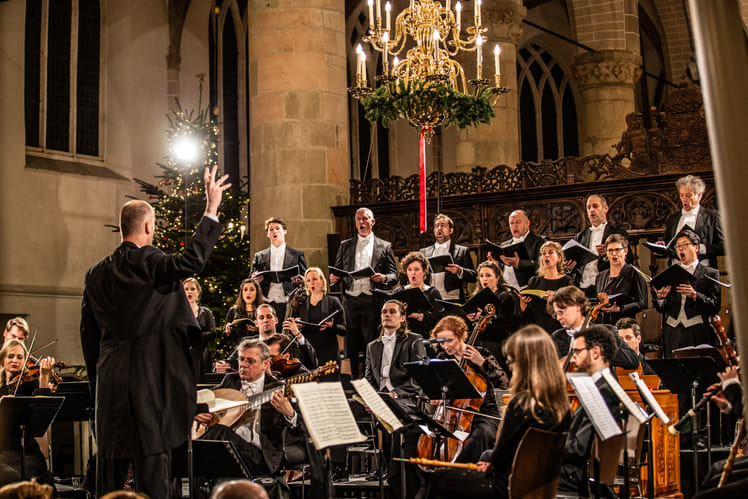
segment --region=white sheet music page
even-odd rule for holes
[[[640,424],[644,424],[647,420],[649,415],[637,404],[632,400],[618,382],[617,378],[613,375],[609,369],[603,369],[601,372],[602,376],[606,381],[616,395],[626,408],[629,413],[635,417]]]
[[[621,429],[613,417],[606,403],[598,389],[593,378],[585,373],[567,373],[566,375],[586,413],[593,425],[597,433],[602,440],[606,440],[614,436],[622,434]]]
[[[639,376],[637,372],[633,372],[628,375],[635,383],[642,398],[664,425],[668,425],[672,421],[667,415],[659,404],[654,396],[649,389],[646,384]]]
[[[370,384],[365,378],[362,378],[351,382],[354,387],[368,407],[382,424],[389,433],[396,431],[403,426],[401,422]]]
[[[342,384],[338,382],[330,382],[320,383],[313,382],[292,385],[300,411],[316,449],[320,450],[328,447],[366,441],[366,436],[361,434],[345,395]]]

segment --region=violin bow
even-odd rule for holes
[[[28,361],[31,355],[31,352],[37,336],[38,328],[36,328],[29,347],[27,353],[26,357],[24,360],[22,368],[19,374],[18,381],[13,394],[14,398],[17,394],[18,388],[20,387],[23,376],[26,370]]]

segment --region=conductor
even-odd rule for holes
[[[123,486],[114,478],[126,474],[128,465],[132,462],[136,489],[153,497],[170,497],[171,451],[186,440],[196,409],[196,382],[189,349],[189,333],[199,327],[189,305],[180,280],[202,271],[222,230],[216,214],[224,192],[229,186],[226,175],[217,180],[215,167],[205,170],[206,209],[191,241],[181,255],[167,255],[152,245],[155,227],[155,213],[150,204],[139,200],[128,201],[120,211],[121,243],[113,253],[89,269],[86,275],[81,314],[81,342],[91,390],[95,397],[95,429],[98,449],[96,497]]]

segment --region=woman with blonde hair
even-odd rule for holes
[[[508,497],[508,481],[515,453],[525,432],[532,427],[555,432],[563,432],[568,430],[571,418],[571,410],[566,391],[566,382],[558,362],[556,348],[550,336],[538,326],[530,325],[519,330],[509,338],[504,346],[504,353],[512,372],[512,378],[510,382],[511,400],[506,408],[494,449],[489,456],[482,456],[488,460],[478,462],[478,470],[441,469],[435,472],[429,485],[428,497],[433,498],[504,498]]]
[[[537,275],[532,277],[528,283],[527,289],[544,291],[550,296],[562,287],[574,284],[572,278],[564,273],[564,257],[562,247],[558,242],[548,241],[541,246],[540,253],[541,255]],[[520,306],[525,324],[537,324],[550,334],[561,327],[560,323],[552,316],[548,312],[546,308],[546,297],[527,295],[522,295],[520,299]]]
[[[296,335],[299,330],[306,341],[310,342],[316,352],[319,364],[323,365],[330,360],[339,361],[339,355],[338,336],[344,336],[347,332],[345,312],[338,298],[327,294],[328,288],[324,273],[319,267],[311,267],[306,270],[304,277],[307,298],[300,302],[292,319],[283,322],[284,329],[288,328]],[[335,312],[333,317],[318,326],[315,326]]]
[[[210,309],[199,305],[199,300],[201,296],[202,292],[201,286],[195,278],[189,277],[182,282],[188,302],[201,330],[190,335],[190,341],[191,353],[195,370],[196,380],[200,381],[204,373],[210,372],[212,365],[209,352],[207,348],[210,341],[216,337],[216,328],[214,316]]]

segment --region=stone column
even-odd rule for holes
[[[476,128],[468,128],[457,131],[456,158],[456,170],[465,172],[477,165],[492,167],[499,164],[515,165],[519,160],[519,119],[517,77],[516,68],[517,46],[522,33],[521,21],[526,17],[527,10],[518,0],[503,0],[484,3],[482,10],[483,24],[488,27],[487,40],[483,48],[483,73],[485,78],[493,79],[494,72],[493,55],[493,47],[497,42],[501,49],[501,79],[502,86],[509,88],[509,92],[502,95],[495,108],[496,114],[490,125],[483,124]],[[475,77],[475,66],[465,68],[468,80]],[[449,165],[445,165],[445,170],[450,170]]]
[[[283,218],[288,224],[288,245],[306,251],[306,259],[309,265],[327,265],[326,234],[333,231],[334,220],[329,206],[348,203],[349,167],[347,117],[345,31],[344,3],[321,0],[287,0],[280,2],[253,0],[250,4],[250,16],[248,25],[250,109],[250,178],[251,184],[250,231],[253,252],[267,247],[263,221],[272,216]]]
[[[634,85],[641,74],[641,57],[629,51],[621,50],[599,50],[601,51],[583,53],[575,58],[574,76],[577,82],[581,97],[581,104],[578,109],[578,117],[580,125],[580,149],[582,155],[611,153],[611,146],[619,142],[626,123],[626,115],[634,111]]]

